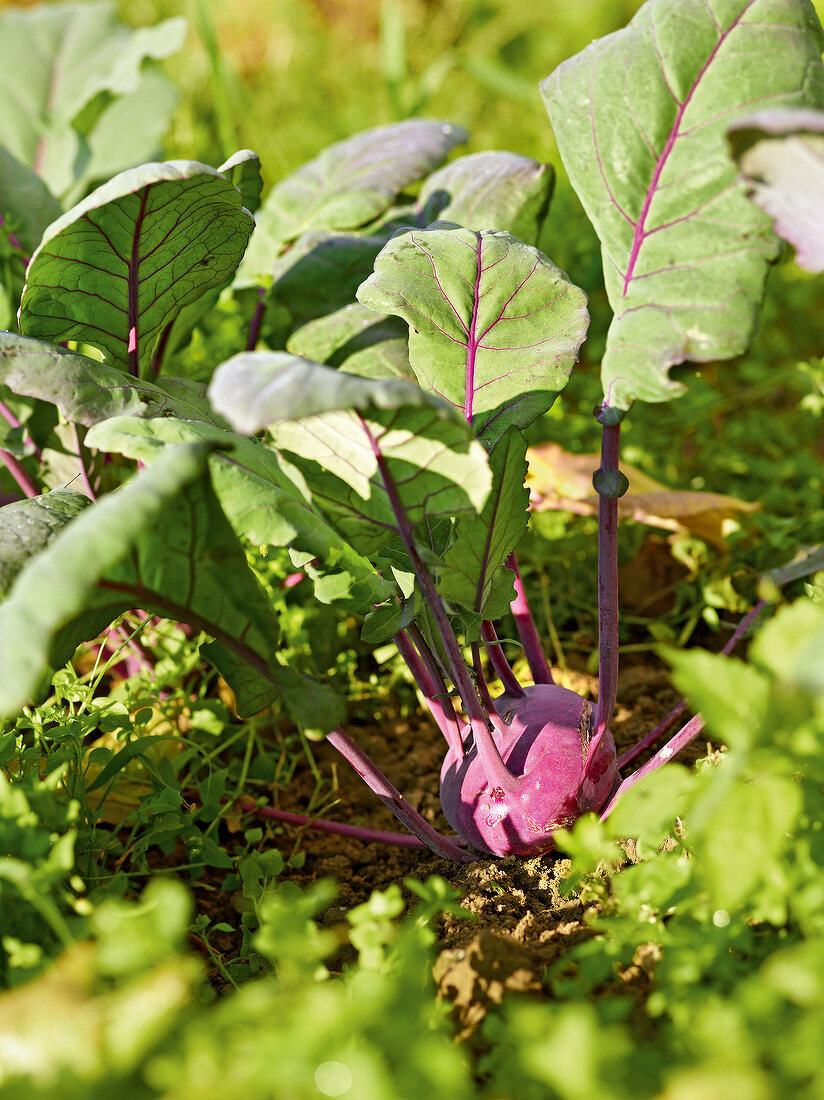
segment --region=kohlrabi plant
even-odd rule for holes
[[[465,134],[447,123],[412,120],[342,141],[275,186],[253,219],[261,184],[255,154],[239,153],[217,170],[195,162],[150,163],[115,176],[45,228],[26,268],[17,332],[0,336],[0,376],[12,419],[33,427],[5,462],[26,498],[0,511],[5,601],[0,610],[0,712],[12,714],[41,690],[43,676],[127,609],[180,620],[213,639],[201,651],[233,687],[241,713],[254,714],[279,695],[306,731],[327,738],[423,845],[448,858],[540,853],[581,814],[608,812],[625,789],[678,753],[702,728],[696,716],[641,768],[624,778],[620,771],[676,721],[681,709],[619,758],[610,729],[618,675],[617,502],[627,485],[618,463],[621,423],[634,401],[668,401],[684,390],[670,368],[735,356],[750,340],[778,239],[730,153],[726,131],[756,108],[824,109],[823,35],[809,0],[650,0],[629,25],[560,66],[541,87],[566,171],[602,243],[606,288],[614,315],[603,360],[602,459],[593,483],[600,498],[598,571],[599,679],[597,704],[555,683],[526,600],[515,553],[528,524],[524,430],[550,409],[569,377],[589,326],[585,295],[535,245],[551,194],[552,170],[512,153],[481,153],[442,163]],[[363,639],[376,644],[394,640],[446,742],[440,799],[456,838],[435,833],[344,731],[342,707],[324,683],[306,677],[278,657],[278,622],[244,555],[244,541],[290,547],[294,566],[311,579],[317,599],[363,616]],[[209,386],[173,375],[179,351],[223,291],[249,312],[247,346],[216,367]],[[60,423],[45,421],[84,478],[87,495],[37,474],[35,414],[45,401],[60,409]],[[533,682],[516,679],[495,623],[511,611]],[[13,230],[24,211],[19,205],[2,215]],[[731,648],[753,620],[755,608],[727,644]]]

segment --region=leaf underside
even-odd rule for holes
[[[309,232],[351,230],[373,221],[387,209],[399,193],[437,167],[454,146],[467,140],[467,133],[450,123],[410,118],[401,122],[365,131],[326,148],[319,155],[275,186],[260,208],[255,235],[238,276],[237,286],[254,285],[260,277],[268,275],[284,245]]]
[[[813,273],[824,271],[824,213],[820,200],[824,189],[824,111],[788,110],[761,111],[736,123],[729,135],[734,155],[749,186],[750,197],[772,220],[775,233],[794,246],[798,264]]]

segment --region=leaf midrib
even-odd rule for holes
[[[664,147],[658,158],[645,198],[644,204],[638,219],[635,223],[632,246],[622,289],[622,298],[626,298],[642,246],[648,234],[645,225],[662,173],[679,137],[680,124],[695,92],[724,43],[730,35],[742,22],[745,15],[758,0],[751,0],[731,24],[729,28],[721,34],[716,44],[695,79],[687,94],[679,106]]]

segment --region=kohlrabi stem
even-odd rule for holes
[[[443,734],[450,749],[460,758],[463,754],[460,726],[443,680],[436,668],[431,667],[414,646],[406,630],[402,630],[393,639],[400,653],[410,670],[417,686],[438,726]]]
[[[398,529],[429,610],[442,641],[453,681],[460,696],[475,739],[475,744],[488,782],[507,791],[514,790],[517,782],[506,766],[492,737],[490,728],[433,578],[423,561],[415,543],[412,524],[400,499],[394,479],[389,470],[384,456],[366,421],[359,417],[363,429],[370,443]]]
[[[554,682],[549,665],[543,650],[540,638],[529,608],[514,552],[507,557],[506,565],[514,574],[515,597],[510,606],[533,680],[535,684],[553,684]]]
[[[476,685],[480,700],[487,713],[491,715],[495,712],[494,704],[489,692],[488,686],[484,677],[481,656],[481,648],[479,642],[473,642],[471,646],[472,659]]]
[[[601,820],[605,819],[612,811],[620,798],[633,786],[640,780],[672,759],[701,733],[704,728],[704,721],[702,716],[698,713],[676,734],[647,762],[620,783],[601,814]]]
[[[473,857],[448,838],[440,835],[405,799],[361,749],[338,727],[330,732],[326,739],[358,773],[377,796],[414,835],[436,854],[459,863],[473,862]]]
[[[627,489],[629,483],[619,468],[620,436],[620,422],[624,412],[610,409],[604,402],[594,413],[602,426],[601,465],[592,480],[599,497],[598,560],[599,685],[592,737],[587,758],[591,761],[609,725],[617,696],[619,625],[618,598],[617,530],[618,526],[618,499]]]
[[[263,288],[259,288],[259,299],[254,313],[250,323],[249,332],[246,349],[248,351],[254,351],[257,345],[266,309],[266,290]]]
[[[0,448],[0,459],[5,465],[21,490],[27,498],[31,499],[40,495],[40,490],[16,457],[7,450]]]
[[[684,713],[688,707],[686,700],[681,700],[648,734],[619,757],[617,764],[619,770],[642,754],[645,750],[657,742],[660,738]]]
[[[86,489],[86,493],[92,501],[96,501],[97,497],[92,485],[86,461],[86,455],[89,452],[81,438],[79,429],[76,423],[72,425],[74,437],[77,447],[77,451],[80,468],[81,478]]]
[[[256,814],[260,816],[298,826],[305,826],[320,831],[370,842],[392,844],[400,846],[419,848],[427,847],[422,840],[410,834],[370,829],[322,819],[318,819],[244,801],[240,801],[235,804],[242,811]]]
[[[681,700],[650,733],[629,749],[618,759],[618,769],[624,767],[657,741],[660,737],[687,709],[687,700]],[[763,609],[768,603],[761,599],[739,623],[730,638],[720,652],[724,656],[729,655]]]
[[[481,627],[481,636],[486,645],[487,652],[493,668],[505,691],[509,694],[522,697],[525,693],[516,677],[506,657],[500,644],[493,623],[484,620]]]

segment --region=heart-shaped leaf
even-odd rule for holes
[[[749,185],[750,198],[772,219],[775,233],[794,246],[797,262],[809,271],[820,272],[824,269],[824,215],[821,198],[824,187],[824,111],[787,109],[760,112],[737,122],[731,129],[729,135],[733,153]]]
[[[192,160],[145,165],[120,174],[94,192],[50,226],[29,264],[19,317],[21,333],[54,341],[78,340],[99,348],[111,362],[142,378],[148,371],[158,338],[184,307],[230,280],[241,258],[255,223],[243,208],[240,194],[223,174]]]
[[[399,315],[410,324],[410,361],[421,386],[445,399],[472,424],[477,436],[492,444],[511,426],[522,428],[548,410],[567,381],[589,324],[585,295],[538,250],[517,240],[510,233],[445,227],[404,233],[390,240],[377,259],[374,273],[358,290],[358,300],[377,311]]]
[[[601,371],[608,404],[625,410],[633,400],[665,401],[684,391],[667,376],[669,368],[686,360],[703,361],[733,356],[743,351],[751,335],[762,296],[767,265],[778,249],[767,219],[747,198],[726,144],[726,130],[734,116],[753,109],[755,103],[776,106],[820,106],[824,101],[821,30],[809,0],[725,0],[711,5],[702,0],[649,0],[626,28],[597,41],[559,67],[542,85],[542,91],[568,175],[601,239],[607,292],[614,314]]]

